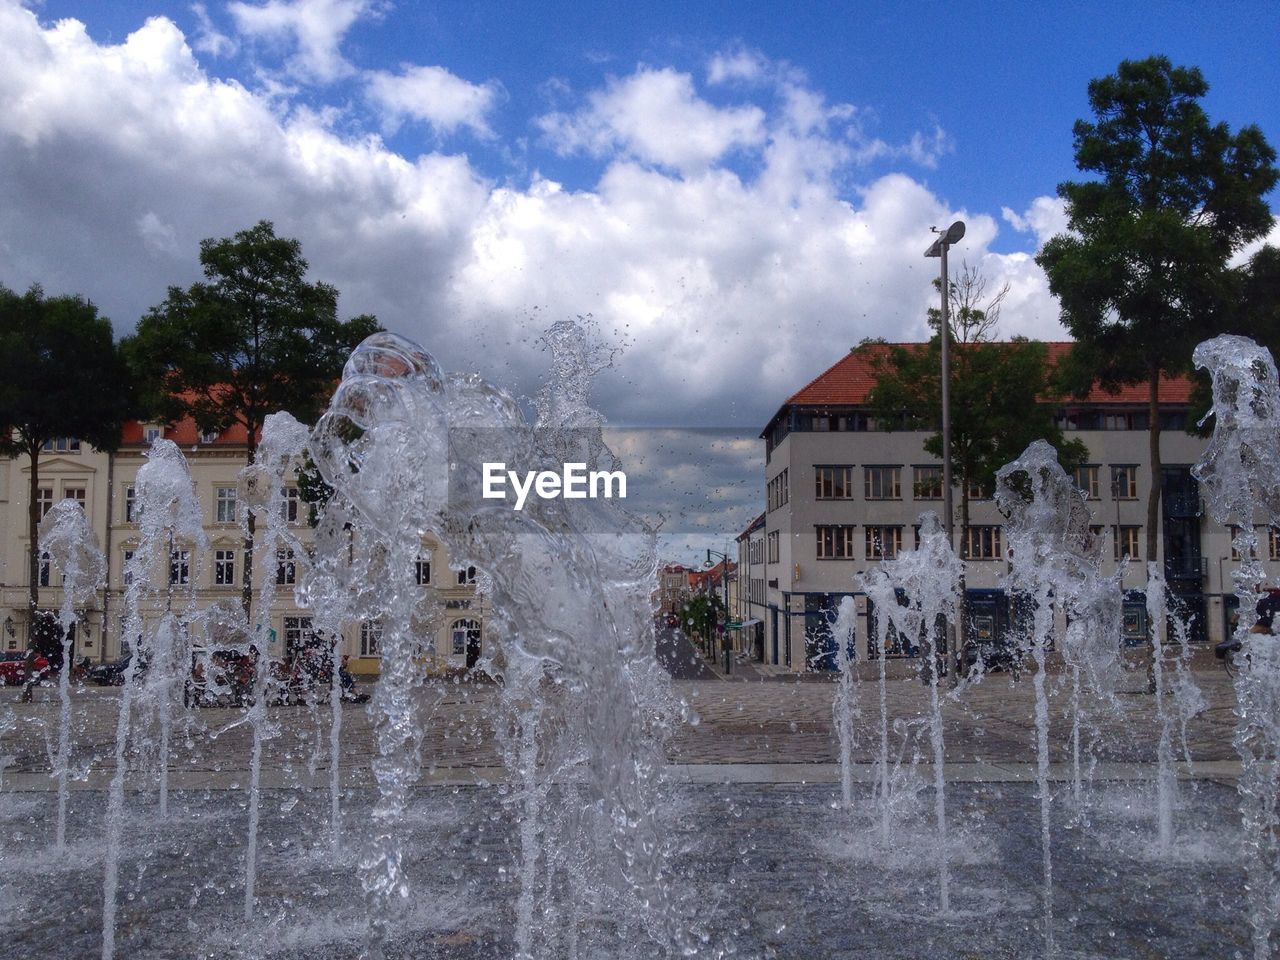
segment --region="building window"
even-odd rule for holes
[[[1141,527],[1136,525],[1122,525],[1115,528],[1116,534],[1113,556],[1117,561],[1123,558],[1140,559],[1139,548],[1139,540]]]
[[[214,585],[225,586],[235,586],[235,550],[229,549],[220,549],[215,551]]]
[[[380,657],[380,644],[383,630],[381,620],[366,621],[361,624],[360,643],[360,657]]]
[[[1232,525],[1228,527],[1231,539],[1230,560],[1237,562],[1241,561],[1242,557],[1235,542],[1242,532],[1241,528],[1235,525]],[[1257,559],[1257,553],[1256,548],[1252,548],[1250,552],[1250,559]]]
[[[287,523],[297,523],[299,518],[300,500],[299,488],[295,487],[287,487],[282,491],[283,497],[281,504],[281,516]]]
[[[42,449],[47,452],[66,453],[79,453],[82,445],[78,439],[64,437],[49,439],[43,444]]]
[[[415,583],[420,586],[429,585],[431,581],[431,555],[426,555],[417,557],[415,564]]]
[[[1100,498],[1099,466],[1095,465],[1084,465],[1076,468],[1074,472],[1074,479],[1077,487],[1086,495],[1087,499],[1096,500]]]
[[[37,507],[39,516],[42,520],[53,506],[53,488],[48,488],[42,487],[37,489]]]
[[[124,522],[129,523],[136,522],[136,490],[134,485],[131,484],[126,486],[124,500]]]
[[[143,436],[144,442],[149,445],[163,436],[163,430],[161,426],[157,425],[148,425],[144,427]]]
[[[1280,561],[1280,528],[1274,527],[1268,527],[1268,551],[1269,559],[1273,561]]]
[[[1136,481],[1137,467],[1132,465],[1111,466],[1111,490],[1113,498],[1121,500],[1132,500],[1137,499],[1137,485]]]
[[[170,555],[169,585],[185,585],[190,583],[190,571],[189,550],[173,550]]]
[[[200,443],[207,444],[211,444],[216,442],[220,435],[220,431],[216,430],[210,431],[201,431],[200,436]]]
[[[854,535],[855,527],[851,525],[821,525],[816,527],[817,549],[817,559],[854,559]]]
[[[276,581],[277,585],[292,585],[296,583],[296,564],[294,552],[290,549],[280,549],[276,551],[277,564]]]
[[[966,492],[969,500],[987,500],[991,499],[992,493],[990,489],[986,487],[978,481],[973,480],[968,483]]]
[[[767,483],[767,511],[772,511],[789,502],[788,469],[784,469]]]
[[[122,578],[123,584],[127,587],[133,583],[133,577],[132,562],[136,552],[132,550],[123,550]]]
[[[312,617],[286,616],[283,620],[285,648],[286,654],[291,657],[296,655],[314,641],[315,635],[312,628]]]
[[[901,468],[897,466],[866,466],[865,471],[865,499],[872,500],[901,499]]]
[[[771,531],[767,533],[768,553],[768,563],[778,563],[780,555],[780,531]]]
[[[86,489],[83,487],[64,487],[63,494],[64,499],[70,499],[76,501],[83,511],[86,507]]]
[[[469,646],[478,649],[481,637],[481,627],[479,621],[471,619],[454,621],[450,629],[450,655],[456,657],[465,657]]]
[[[216,523],[236,523],[237,488],[233,486],[217,486],[215,500],[216,508]]]
[[[459,586],[468,585],[473,585],[476,581],[477,572],[475,566],[469,566],[457,571],[457,582]]]
[[[853,497],[852,484],[852,466],[815,466],[815,495],[817,500],[844,499],[849,499]]]
[[[42,587],[49,587],[51,583],[51,560],[49,552],[42,552],[39,559],[38,576],[38,584]]]
[[[899,526],[866,526],[865,531],[865,555],[867,560],[886,560],[896,558],[902,549],[902,540],[903,528]]]
[[[913,494],[915,499],[922,500],[940,500],[943,496],[943,468],[939,465],[929,465],[913,467]]]
[[[1001,527],[997,525],[975,525],[967,528],[963,542],[964,555],[967,559],[984,560],[996,560],[1002,558],[1001,541]]]

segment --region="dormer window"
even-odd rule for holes
[[[201,431],[199,442],[203,444],[210,444],[214,443],[219,439],[220,431],[215,430],[211,431]]]
[[[144,425],[143,434],[144,443],[148,445],[152,444],[155,440],[163,437],[163,428],[157,424]]]

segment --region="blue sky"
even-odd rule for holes
[[[828,98],[866,110],[868,132],[894,144],[937,125],[948,140],[936,168],[918,171],[919,178],[952,203],[997,213],[1003,205],[1019,211],[1073,174],[1070,124],[1085,113],[1087,80],[1112,71],[1120,60],[1158,53],[1203,68],[1212,86],[1206,105],[1212,117],[1232,124],[1258,123],[1274,144],[1280,140],[1280,5],[1270,2],[1192,3],[900,3],[654,2],[605,6],[581,3],[407,2],[377,4],[345,34],[341,51],[356,68],[394,69],[399,63],[437,63],[473,83],[497,81],[503,90],[490,122],[497,140],[461,135],[443,138],[419,125],[406,125],[386,143],[406,156],[443,146],[464,151],[492,177],[524,180],[532,166],[572,187],[591,187],[605,161],[541,150],[529,119],[640,64],[697,72],[718,52],[744,47],[801,69]],[[201,25],[191,3],[45,1],[34,6],[43,18],[76,17],[103,42],[122,40],[149,16],[164,15],[195,37]],[[210,71],[253,85],[257,68],[283,51],[268,45],[205,61]],[[356,97],[357,78],[346,78],[302,93],[297,99],[319,105]],[[215,28],[233,36],[235,22],[216,0],[203,5]],[[895,167],[889,159],[849,175],[846,189],[855,190],[864,177]],[[1007,231],[994,245],[996,249],[1025,249],[1035,239]],[[733,104],[735,96],[711,93],[712,103]],[[750,172],[750,160],[738,157],[734,168]]]
[[[551,321],[588,313],[625,352],[597,386],[595,400],[612,423],[652,428],[621,441],[650,478],[640,484],[692,539],[738,530],[760,507],[763,468],[755,435],[782,401],[862,338],[921,339],[936,262],[922,258],[931,226],[963,217],[970,228],[956,255],[1008,290],[1000,332],[1060,340],[1065,336],[1034,252],[1066,223],[1054,189],[1074,173],[1070,126],[1087,113],[1086,84],[1126,59],[1157,53],[1202,68],[1212,87],[1205,108],[1234,128],[1253,122],[1280,145],[1280,5],[1269,3],[853,4],[702,3],[588,4],[414,3],[390,0],[244,0],[89,2],[0,0],[0,182],[0,284],[88,295],[123,333],[173,285],[196,280],[199,239],[227,235],[265,218],[301,241],[315,276],[339,287],[343,313],[374,312],[387,327],[418,340],[450,369],[476,370],[520,396],[534,392],[546,362],[533,343]],[[710,444],[694,429],[721,430]]]

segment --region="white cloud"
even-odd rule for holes
[[[205,4],[197,2],[191,5],[191,9],[197,19],[198,27],[198,34],[193,45],[195,50],[217,57],[233,56],[238,50],[240,46],[234,39],[218,30],[209,15]]]
[[[452,133],[460,127],[470,128],[478,136],[493,137],[486,119],[502,91],[500,85],[493,81],[483,84],[473,84],[438,66],[421,66],[405,65],[399,74],[378,71],[367,74],[367,94],[382,110],[384,129],[393,131],[406,119],[427,123],[440,133]]]
[[[964,216],[970,229],[959,255],[987,266],[994,283],[1012,282],[1004,331],[1061,336],[1042,275],[1028,256],[989,254],[998,226],[990,216],[950,208],[920,182],[900,172],[879,176],[852,193],[841,178],[856,158],[851,131],[864,117],[791,79],[785,96],[727,111],[700,99],[686,75],[646,68],[609,84],[591,101],[619,111],[598,148],[607,160],[597,184],[572,191],[545,177],[495,187],[462,156],[434,152],[412,161],[389,150],[375,134],[336,134],[327,110],[281,109],[269,96],[207,75],[181,32],[168,19],[151,19],[119,45],[96,44],[74,20],[43,29],[32,12],[0,0],[0,176],[10,188],[0,211],[0,282],[19,289],[39,280],[52,292],[79,291],[92,298],[126,330],[169,286],[197,279],[197,243],[272,218],[281,233],[300,238],[314,274],[342,290],[344,313],[375,312],[388,327],[419,340],[450,368],[476,369],[519,392],[530,392],[544,359],[528,342],[549,321],[588,312],[632,341],[619,369],[604,376],[597,396],[614,422],[761,425],[784,398],[865,336],[920,338],[936,262],[923,259],[929,226]],[[735,149],[753,151],[750,177],[717,163]],[[671,134],[702,114],[709,127],[691,147]]]
[[[889,172],[851,190],[843,180],[866,151],[900,155],[863,131],[873,119],[848,104],[831,104],[796,72],[772,66],[763,101],[722,108],[701,99],[688,75],[645,67],[588,97],[586,109],[548,124],[563,149],[590,149],[606,160],[597,183],[572,191],[545,177],[495,186],[463,156],[433,152],[411,160],[390,151],[375,133],[335,133],[334,107],[308,108],[207,74],[183,34],[166,18],[151,19],[118,45],[98,44],[73,20],[42,28],[31,10],[0,0],[0,178],[8,187],[0,212],[0,282],[18,290],[40,281],[50,293],[83,292],[125,331],[173,285],[198,278],[197,243],[272,218],[281,234],[300,238],[314,275],[339,287],[343,315],[373,311],[389,328],[418,340],[450,369],[476,370],[520,395],[532,393],[546,360],[531,342],[550,321],[589,312],[632,344],[615,369],[602,376],[595,398],[614,423],[734,425],[739,439],[716,447],[691,434],[635,442],[626,452],[646,460],[673,541],[717,546],[759,510],[759,446],[753,435],[786,397],[864,337],[922,338],[937,261],[923,258],[929,226],[964,217],[969,233],[955,255],[983,264],[995,286],[1010,282],[1003,332],[1062,337],[1044,278],[1029,255],[990,253],[999,224],[984,213],[952,209],[911,175]],[[466,94],[451,102],[403,101],[404,116],[455,129],[483,124],[482,96]],[[750,176],[725,167],[725,159],[748,153]]]
[[[759,80],[771,72],[770,61],[757,51],[741,48],[733,51],[718,53],[712,56],[708,64],[707,75],[708,82],[713,85],[733,82],[753,82]]]
[[[340,46],[347,32],[361,17],[379,15],[385,6],[378,0],[264,0],[260,3],[235,0],[226,6],[241,33],[251,38],[291,46],[293,51],[286,64],[289,73],[302,81],[329,82],[354,73],[356,69],[341,55]]]
[[[1002,208],[1002,218],[1018,232],[1029,233],[1035,238],[1037,250],[1054,236],[1068,231],[1068,219],[1065,207],[1065,201],[1055,196],[1041,196],[1034,199],[1031,204],[1021,215],[1007,207]]]
[[[604,90],[589,94],[586,107],[575,114],[551,113],[535,121],[560,153],[586,152],[600,157],[621,150],[645,162],[687,172],[704,169],[736,147],[760,145],[764,139],[764,111],[754,105],[719,109],[696,95],[690,75],[670,69],[641,67],[629,77],[611,79]]]

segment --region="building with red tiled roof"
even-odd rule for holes
[[[786,400],[779,412],[791,406],[810,407],[857,407],[865,405],[877,379],[876,364],[894,347],[923,348],[923,344],[900,343],[896,344],[872,342],[850,351]],[[1096,382],[1084,398],[1062,397],[1051,401],[1071,405],[1118,406],[1147,405],[1148,384],[1125,385],[1109,392]],[[1184,407],[1189,403],[1193,386],[1191,379],[1184,376],[1171,377],[1162,375],[1158,391],[1163,405]],[[1049,364],[1056,364],[1068,354],[1073,346],[1072,342],[1054,341],[1045,343]],[[955,345],[953,349],[962,350],[964,345]]]
[[[921,513],[942,511],[942,464],[923,449],[931,431],[881,429],[866,402],[876,380],[876,361],[894,345],[872,343],[850,351],[786,399],[761,432],[766,447],[764,524],[762,529],[764,598],[751,606],[751,564],[747,576],[747,604],[764,622],[763,660],[796,671],[835,668],[835,647],[827,623],[842,597],[854,595],[860,614],[859,656],[877,654],[869,639],[875,615],[855,587],[854,576],[914,545]],[[1148,384],[1142,383],[1110,391],[1096,383],[1084,397],[1049,397],[1065,436],[1083,441],[1090,455],[1076,475],[1104,546],[1104,573],[1129,560],[1123,582],[1130,591],[1125,620],[1130,641],[1145,636],[1147,560],[1158,563],[1179,605],[1193,616],[1192,632],[1198,643],[1221,637],[1230,609],[1230,534],[1199,515],[1200,499],[1191,471],[1206,442],[1185,432],[1193,383],[1186,377],[1163,377],[1159,385],[1164,493],[1157,556],[1144,557],[1147,495],[1151,485],[1148,434]],[[982,491],[972,491],[969,526],[956,532],[957,547],[966,559],[972,634],[1000,643],[1009,636],[1010,604],[1002,583],[1007,567],[1002,518]],[[1280,537],[1272,535],[1264,561],[1280,572]],[[1047,343],[1049,361],[1060,362],[1073,347],[1069,342]],[[739,537],[740,550],[750,551],[750,537]]]
[[[116,658],[122,649],[126,563],[139,545],[140,532],[134,494],[136,476],[155,438],[171,439],[183,452],[203,513],[207,547],[177,540],[168,570],[162,560],[151,574],[160,599],[146,601],[143,617],[150,624],[164,609],[164,577],[202,609],[216,603],[239,604],[248,558],[239,521],[244,509],[238,480],[247,455],[246,429],[238,423],[217,434],[202,434],[189,417],[168,425],[135,421],[124,424],[120,449],[110,454],[68,437],[50,441],[40,459],[37,509],[42,517],[59,499],[79,501],[107,559],[107,584],[79,609],[74,655],[100,661]],[[493,651],[485,627],[489,602],[475,590],[476,568],[452,569],[446,548],[427,537],[414,563],[414,583],[437,590],[447,613],[437,621],[423,620],[419,663],[427,670],[443,672],[473,668]],[[30,583],[27,520],[30,497],[30,468],[25,458],[0,458],[0,618],[6,625],[0,644],[7,652],[26,648],[30,627],[26,600]],[[272,557],[261,552],[254,561],[255,581],[262,571],[276,576],[272,609],[261,616],[270,639],[265,644],[271,657],[289,659],[314,639],[311,612],[303,608],[294,591],[305,575],[305,558],[285,548]],[[377,674],[380,670],[380,623],[369,621],[347,625],[341,642],[354,674]],[[315,539],[296,483],[284,486],[281,510],[291,535],[307,549]],[[56,610],[62,596],[57,573],[44,564],[40,569],[40,608]],[[258,550],[265,543],[259,525]]]

